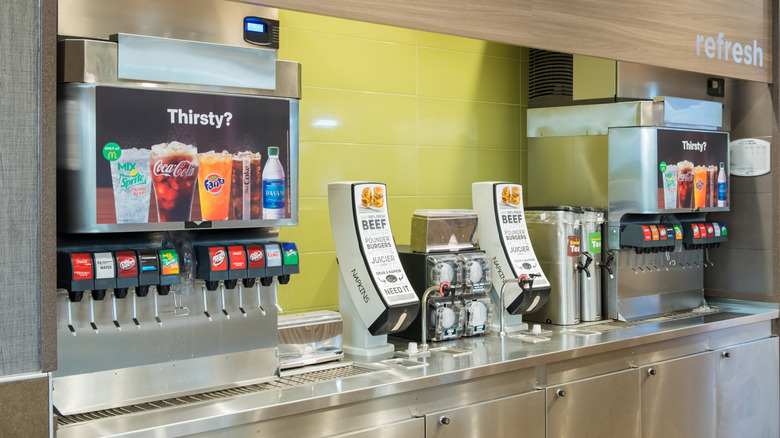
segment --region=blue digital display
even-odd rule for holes
[[[246,21],[245,26],[245,30],[249,32],[261,33],[265,33],[266,31],[265,23],[259,22]]]

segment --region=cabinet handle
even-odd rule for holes
[[[727,351],[725,351],[722,353],[722,357],[726,358],[730,358],[731,357],[731,353]]]
[[[556,389],[556,395],[560,397],[565,397],[566,395],[566,391],[562,389],[558,389],[557,391]]]
[[[448,417],[444,416],[439,419],[439,423],[442,425],[449,425],[451,420]]]
[[[657,370],[653,368],[649,368],[651,369],[648,369],[647,373],[649,376],[653,376],[657,375]]]

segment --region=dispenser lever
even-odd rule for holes
[[[160,318],[159,319],[158,306],[158,293],[154,293],[153,295],[154,307],[154,317],[159,326],[162,326],[162,322]]]
[[[225,292],[225,288],[224,284],[220,286],[220,290],[222,306],[222,312],[226,318],[226,319],[230,319],[230,315],[226,309]]]
[[[204,313],[208,320],[212,322],[212,318],[208,310],[208,303],[206,291],[206,285],[202,286],[202,297],[203,301]]]
[[[94,298],[91,293],[90,295],[89,302],[89,309],[90,325],[96,334],[97,332],[98,334],[98,328],[95,322],[94,309]]]
[[[72,303],[69,298],[66,302],[67,314],[67,324],[68,328],[74,337],[75,335],[76,337],[76,331],[72,323]]]
[[[591,279],[591,275],[588,268],[593,260],[593,257],[588,252],[584,252],[580,255],[583,255],[586,259],[584,265],[580,260],[577,265],[577,270],[585,273],[587,279]]]
[[[239,281],[238,288],[239,309],[240,313],[241,312],[242,316],[247,317],[247,314],[243,307],[243,284]]]
[[[112,314],[113,322],[115,326],[118,331],[121,331],[121,327],[118,321],[117,317],[116,296],[117,295],[112,295]]]

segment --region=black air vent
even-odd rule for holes
[[[571,102],[573,90],[573,55],[536,49],[529,49],[529,106],[537,106],[530,103],[535,102],[547,104]]]

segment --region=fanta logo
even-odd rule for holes
[[[128,258],[124,259],[119,262],[119,266],[120,270],[125,271],[132,270],[135,266],[135,260],[132,258]]]
[[[153,167],[154,174],[159,176],[188,177],[194,175],[197,170],[197,166],[188,161],[183,161],[175,164],[171,163],[165,163],[161,160],[158,160]]]
[[[224,178],[220,175],[216,173],[211,173],[204,179],[203,184],[207,192],[217,195],[222,192],[222,188],[226,182]]]
[[[698,191],[699,190],[704,186],[704,182],[702,180],[698,180],[696,183],[696,187]]]
[[[213,254],[212,259],[212,265],[213,267],[217,267],[221,265],[225,260],[226,258],[226,254],[224,250],[220,249]]]
[[[263,255],[262,251],[254,251],[249,254],[249,257],[250,261],[254,262],[258,262],[262,260],[263,259]]]

